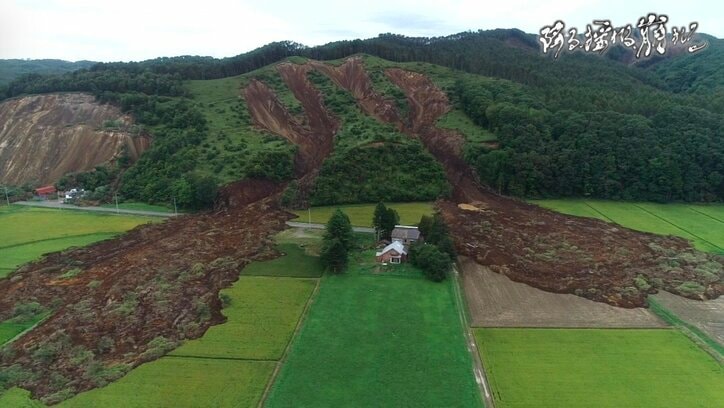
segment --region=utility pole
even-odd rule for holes
[[[114,194],[116,209],[117,214],[120,213],[119,209],[118,198],[117,194],[118,193]]]
[[[308,224],[311,224],[311,207],[309,207],[308,210]]]
[[[8,206],[10,205],[8,193],[7,186],[4,186],[6,201],[6,202]]]
[[[176,215],[178,214],[177,209],[176,200],[174,195],[173,200],[174,210],[174,214]]]

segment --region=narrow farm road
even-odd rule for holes
[[[458,306],[458,312],[464,331],[468,349],[472,356],[473,361],[475,378],[483,397],[486,408],[494,408],[495,404],[487,378],[482,359],[469,323],[466,310],[467,307],[462,294],[462,288],[457,267],[453,264],[452,277],[454,280],[454,287],[456,302]]]
[[[321,229],[325,229],[325,224],[313,223],[295,222],[289,221],[285,223],[292,228],[300,228]],[[373,233],[375,232],[374,228],[364,227],[353,227],[353,232],[368,233]]]
[[[62,203],[55,201],[18,201],[11,204],[35,207],[55,209],[83,211],[109,213],[126,214],[147,216],[170,217],[181,215],[179,214],[168,212],[161,212],[140,210],[120,209],[109,207],[93,207],[95,206],[83,207]]]

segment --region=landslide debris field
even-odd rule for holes
[[[408,118],[399,118],[391,101],[381,99],[372,86],[361,57],[352,57],[339,66],[326,66],[322,70],[357,99],[361,109],[369,115],[393,124],[404,133],[420,140],[439,162],[443,164],[448,180],[453,187],[453,200],[440,200],[438,206],[451,229],[459,253],[473,258],[479,263],[520,282],[549,291],[574,294],[613,305],[628,307],[644,306],[647,293],[653,293],[659,288],[681,295],[697,299],[716,298],[724,291],[724,270],[722,257],[697,251],[684,239],[643,233],[611,225],[599,220],[564,215],[494,193],[478,183],[475,174],[462,157],[463,135],[453,130],[436,127],[437,121],[451,109],[447,95],[424,74],[394,67],[388,68],[384,74],[406,94],[409,107]]]
[[[2,369],[12,368],[18,385],[51,402],[61,400],[81,391],[104,385],[142,362],[155,359],[176,346],[179,340],[200,337],[210,326],[223,322],[218,291],[238,279],[240,269],[254,259],[267,259],[277,255],[271,238],[292,215],[280,210],[278,202],[285,185],[247,179],[227,186],[220,194],[214,211],[175,218],[162,224],[137,228],[119,238],[51,255],[23,267],[0,282],[0,321],[12,317],[18,304],[34,300],[53,314],[2,352]],[[325,106],[323,96],[307,76],[319,71],[353,96],[364,113],[395,128],[411,138],[418,139],[443,166],[453,190],[452,199],[436,203],[450,227],[459,253],[508,277],[548,291],[573,294],[618,306],[643,306],[646,294],[659,288],[693,298],[716,298],[722,292],[722,257],[695,251],[686,240],[632,231],[597,220],[564,215],[496,194],[478,184],[474,173],[462,159],[463,136],[456,131],[435,127],[438,120],[452,108],[445,93],[424,74],[389,65],[385,78],[404,92],[409,108],[406,114],[373,87],[361,57],[353,57],[336,66],[313,61],[277,64],[276,70],[304,112],[296,116],[262,80],[251,80],[239,91],[257,128],[284,138],[296,147],[295,174],[303,194],[334,147],[334,138],[342,124]]]
[[[52,183],[68,173],[86,171],[116,158],[125,152],[131,159],[135,159],[149,146],[150,140],[147,136],[131,134],[132,119],[115,106],[100,104],[89,94],[71,93],[27,96],[0,103],[0,170],[0,183],[19,185],[29,182],[43,184]]]

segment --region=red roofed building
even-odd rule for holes
[[[51,194],[55,194],[56,193],[56,189],[54,186],[50,185],[48,186],[40,187],[36,189],[35,190],[36,195],[42,198],[43,198],[47,199]]]

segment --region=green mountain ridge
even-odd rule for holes
[[[239,90],[251,79],[259,79],[273,89],[286,109],[294,115],[302,115],[301,107],[273,67],[280,62],[303,63],[308,58],[339,64],[345,57],[363,54],[366,68],[378,92],[395,103],[401,113],[410,111],[404,94],[385,79],[384,70],[393,66],[423,73],[448,94],[453,109],[440,123],[466,133],[465,159],[477,170],[482,181],[500,192],[525,197],[587,197],[663,201],[721,201],[724,197],[724,145],[721,134],[724,106],[720,68],[724,41],[709,36],[709,48],[694,55],[676,55],[641,67],[598,56],[575,53],[554,60],[540,54],[534,36],[518,30],[490,30],[433,38],[412,38],[388,34],[366,40],[343,41],[310,48],[291,42],[274,43],[232,58],[189,57],[162,58],[136,63],[103,63],[68,74],[17,79],[6,88],[5,96],[61,91],[91,92],[102,102],[110,102],[133,114],[154,138],[153,147],[123,176],[120,190],[127,198],[163,202],[182,195],[185,206],[200,207],[209,204],[193,198],[210,184],[221,185],[247,176],[291,181],[294,148],[284,140],[254,127]],[[315,204],[433,199],[449,190],[424,149],[414,148],[415,141],[396,135],[396,131],[364,115],[348,94],[314,71],[308,77],[323,93],[328,108],[343,120],[334,152],[324,165],[310,201]],[[358,187],[352,173],[372,179],[381,174],[400,174],[390,162],[402,144],[411,148],[398,168],[408,168],[405,185],[421,185],[432,180],[436,187],[420,195],[378,189],[379,179]],[[381,148],[380,160],[369,160],[369,143]],[[430,163],[430,171],[416,172],[414,163]]]

